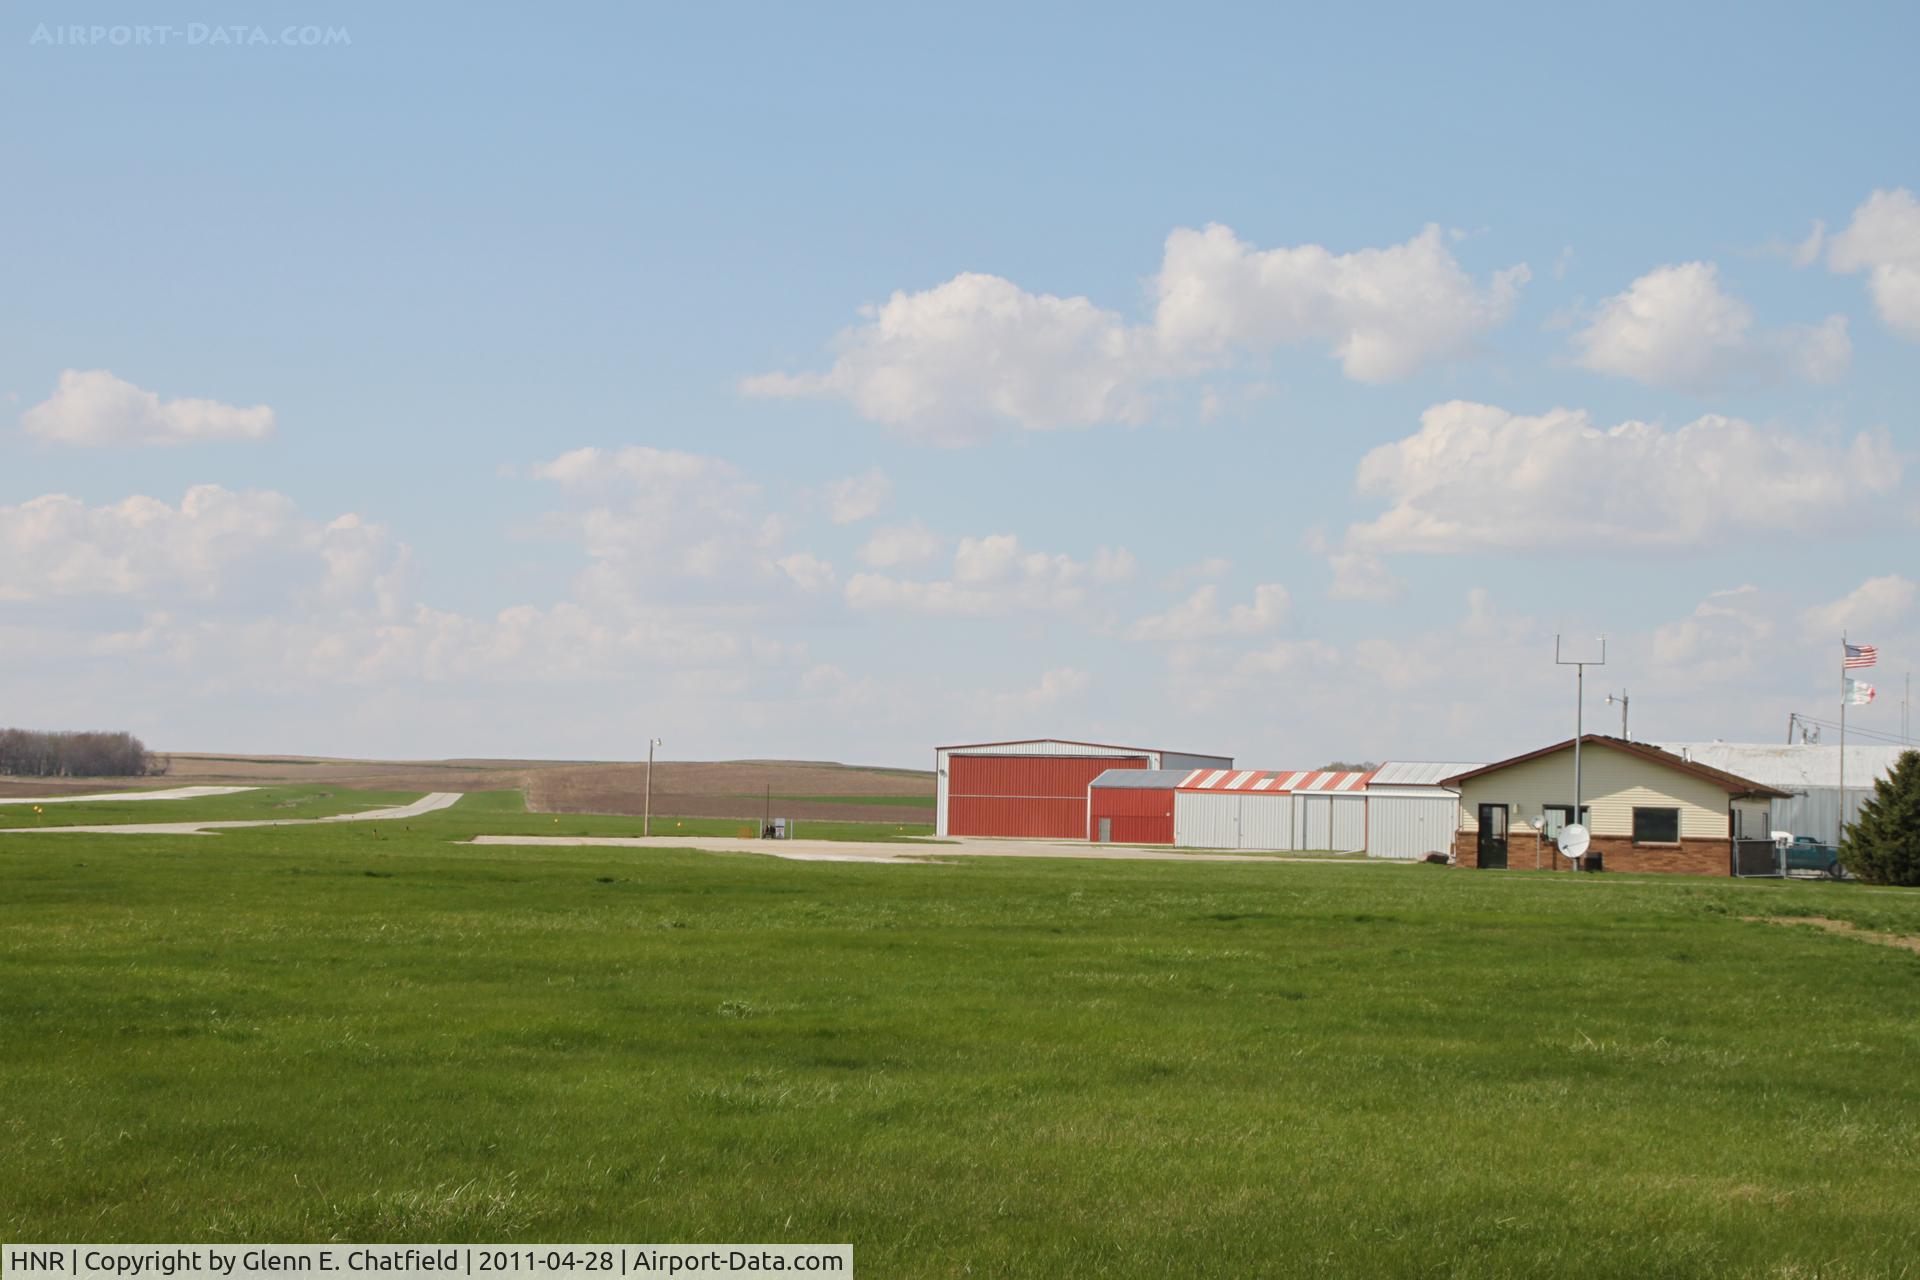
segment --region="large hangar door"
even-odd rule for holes
[[[1236,849],[1241,847],[1241,797],[1232,793],[1180,791],[1175,794],[1175,842],[1178,847],[1208,849]]]
[[[1089,835],[1087,789],[1093,779],[1110,768],[1145,768],[1148,762],[1144,757],[1046,756],[1012,756],[957,754],[949,758],[948,832],[954,835],[1087,839]]]
[[[1293,849],[1292,797],[1286,794],[1244,793],[1240,802],[1240,848],[1255,851],[1286,851]]]
[[[1295,804],[1303,806],[1301,848],[1305,850],[1329,850],[1334,848],[1333,837],[1333,796],[1296,795]]]

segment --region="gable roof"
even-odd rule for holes
[[[935,750],[955,751],[994,747],[1016,748],[1052,744],[1064,746],[1084,747],[1130,755],[1163,755],[1192,756],[1203,759],[1230,759],[1228,757],[1199,753],[1175,751],[1163,748],[1152,748],[1057,738],[1032,738],[1026,739],[952,744],[936,747]]]
[[[1436,762],[1392,761],[1383,764],[1374,772],[1367,785],[1370,789],[1397,786],[1416,787],[1437,787],[1445,785],[1443,779],[1480,768],[1482,762]]]
[[[1841,747],[1825,744],[1736,743],[1716,742],[1665,742],[1657,745],[1690,761],[1725,769],[1768,785],[1796,792],[1818,788],[1838,788],[1841,769]],[[1850,789],[1870,789],[1877,779],[1891,774],[1903,752],[1914,749],[1908,746],[1849,743],[1845,748],[1845,773]]]
[[[1602,746],[1632,755],[1669,769],[1714,783],[1733,797],[1787,798],[1786,793],[1732,773],[1687,759],[1644,743],[1598,734],[1586,734],[1579,739],[1583,746]],[[1574,740],[1569,739],[1540,749],[1454,775],[1442,781],[1444,786],[1457,786],[1464,781],[1572,748]]]
[[[1108,769],[1094,778],[1090,785],[1095,788],[1110,789],[1174,789],[1191,772],[1183,769],[1166,770],[1138,769]]]

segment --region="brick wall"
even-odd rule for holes
[[[1601,853],[1606,872],[1663,873],[1723,876],[1730,875],[1730,844],[1726,838],[1687,838],[1674,845],[1635,845],[1629,836],[1594,836],[1590,848]],[[1532,869],[1534,859],[1532,831],[1509,836],[1508,869]],[[1455,837],[1455,856],[1459,867],[1477,868],[1477,832],[1461,831]],[[1546,842],[1540,864],[1566,870],[1571,864]]]

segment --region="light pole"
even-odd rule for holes
[[[650,835],[651,783],[655,749],[662,745],[662,740],[650,737],[645,794],[645,801],[643,813],[643,837]]]
[[[1628,720],[1629,699],[1627,691],[1623,689],[1619,696],[1609,693],[1605,700],[1609,706],[1617,702],[1621,707],[1621,738],[1629,741]]]
[[[1576,665],[1576,733],[1573,741],[1574,791],[1570,825],[1585,825],[1581,819],[1581,751],[1583,731],[1584,665],[1605,665],[1606,640],[1603,634],[1600,638],[1600,655],[1598,659],[1564,659],[1561,652],[1561,637],[1556,634],[1556,665]],[[1579,858],[1574,858],[1575,870],[1579,870]]]

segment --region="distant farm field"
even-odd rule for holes
[[[733,762],[663,763],[656,766],[652,801],[654,812],[689,816],[758,819],[768,816],[835,820],[929,823],[933,820],[934,782],[931,772],[859,768],[802,762]],[[530,775],[526,787],[529,805],[539,812],[640,814],[647,794],[645,765],[555,766]]]
[[[0,1237],[15,1240],[567,1240],[852,1241],[863,1276],[1907,1276],[1920,1248],[1920,956],[1870,939],[1920,935],[1920,894],[1852,886],[1476,873],[1435,867],[957,860],[950,865],[807,864],[656,849],[466,847],[471,833],[632,832],[638,820],[524,813],[508,793],[405,822],[248,830],[208,838],[0,835]],[[1774,922],[1809,913],[1854,922],[1864,938]]]

